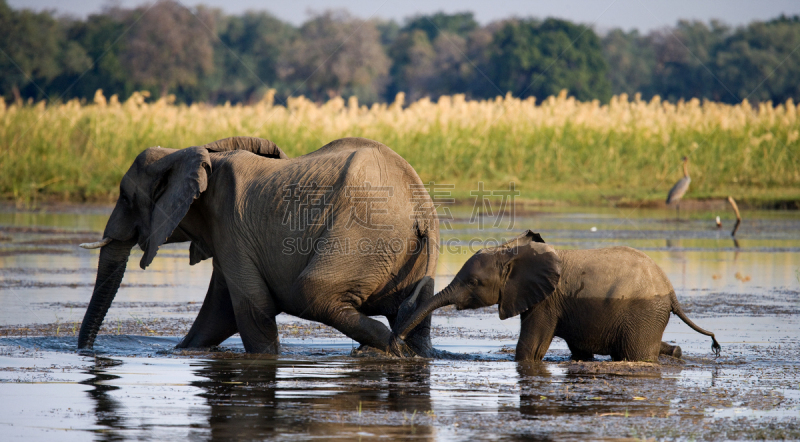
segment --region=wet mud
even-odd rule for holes
[[[757,293],[737,293],[715,292],[709,291],[703,296],[685,298],[681,303],[684,310],[687,314],[695,312],[699,318],[704,314],[717,316],[721,315],[740,316],[769,316],[773,315],[788,316],[795,316],[800,315],[800,291],[787,289],[765,290],[761,288]]]
[[[571,361],[567,345],[556,337],[543,362],[534,364],[513,361],[520,319],[499,320],[496,307],[463,311],[445,307],[435,313],[432,332],[436,358],[392,358],[360,346],[331,327],[280,314],[281,355],[247,355],[237,334],[213,349],[175,350],[199,311],[211,271],[207,262],[189,268],[185,245],[167,246],[146,272],[130,268],[91,353],[76,351],[76,336],[94,284],[97,252],[78,250],[70,241],[96,240],[104,222],[104,211],[92,216],[66,213],[32,223],[28,215],[15,214],[25,225],[0,218],[0,349],[0,417],[4,439],[115,440],[139,439],[412,440],[701,440],[800,439],[800,230],[799,216],[768,213],[747,219],[738,250],[695,213],[688,221],[672,222],[670,211],[624,214],[589,210],[537,208],[516,221],[519,226],[539,228],[547,242],[563,248],[627,244],[645,250],[666,271],[687,314],[701,326],[714,332],[723,347],[721,356],[715,359],[708,340],[673,316],[662,339],[683,348],[683,359],[662,356],[658,363],[613,362],[605,355],[586,362]],[[436,287],[444,287],[471,253],[445,249],[441,257]],[[458,225],[451,235],[461,245],[476,233]],[[588,230],[596,225],[603,235]],[[490,230],[483,238],[499,234]]]

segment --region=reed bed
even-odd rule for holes
[[[291,98],[284,104],[276,104],[270,92],[256,105],[219,106],[174,104],[168,99],[150,101],[138,92],[123,102],[98,92],[92,102],[0,104],[0,196],[26,205],[43,198],[69,201],[114,200],[121,177],[139,152],[151,146],[182,148],[236,135],[271,138],[292,157],[313,151],[334,139],[357,135],[385,143],[409,161],[424,181],[455,185],[451,195],[467,198],[482,180],[486,189],[507,189],[512,180],[524,198],[581,202],[660,200],[681,174],[680,157],[689,154],[692,186],[685,198],[723,197],[732,194],[743,200],[800,199],[800,125],[797,106],[791,101],[777,105],[744,103],[732,105],[697,100],[675,103],[617,96],[607,104],[577,101],[563,92],[538,103],[532,98],[524,100],[508,96],[485,101],[469,101],[459,94],[434,101],[423,99],[404,107],[402,93],[392,104],[360,105],[356,98],[335,98],[319,105],[303,97]]]

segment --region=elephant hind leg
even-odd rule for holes
[[[669,319],[669,297],[658,297],[654,299],[640,299],[631,301],[617,326],[617,333],[612,342],[612,359],[636,362],[645,362],[658,363],[658,358],[663,347],[662,342],[663,333]]]
[[[336,302],[330,304],[321,315],[318,312],[312,319],[318,321],[335,328],[360,344],[369,346],[382,351],[388,351],[391,337],[391,332],[388,327],[381,322],[371,318],[356,309],[353,305],[346,302]],[[338,297],[334,294],[334,299]]]
[[[622,349],[612,352],[612,360],[617,361],[642,362],[647,362],[658,363],[658,356],[662,347],[661,345],[661,341],[656,341],[656,345],[644,345],[641,341],[630,340],[625,342],[625,344]]]
[[[675,358],[681,358],[682,354],[682,351],[680,347],[676,345],[674,346],[662,341],[660,345],[660,354],[674,357]]]
[[[521,323],[520,336],[517,344],[515,360],[528,362],[541,361],[549,348],[555,333],[556,325],[557,321],[549,311],[541,306],[538,306],[526,311],[521,314]]]
[[[214,268],[207,293],[201,309],[190,330],[176,348],[205,348],[218,345],[237,332],[236,321],[229,291],[224,277],[220,269]]]
[[[357,287],[358,281],[354,281],[352,273],[348,273],[337,271],[332,274],[343,278],[338,280],[332,278],[324,279],[316,275],[322,274],[327,275],[330,271],[316,270],[321,264],[310,264],[292,286],[290,290],[298,300],[303,300],[305,307],[302,311],[287,311],[302,318],[323,323],[336,329],[361,344],[386,352],[389,348],[391,337],[391,330],[382,322],[371,318],[360,310],[364,298],[363,292],[372,293],[372,287]],[[348,264],[343,264],[341,268],[348,268]]]

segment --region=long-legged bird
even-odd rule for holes
[[[667,197],[666,202],[667,205],[674,203],[676,204],[676,215],[679,219],[679,204],[681,198],[688,190],[691,179],[688,172],[688,157],[684,156],[682,159],[683,163],[683,171],[684,175],[670,190]]]

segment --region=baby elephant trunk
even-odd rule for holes
[[[405,339],[407,335],[412,330],[429,315],[434,311],[445,306],[455,304],[456,302],[455,290],[452,283],[438,294],[424,302],[409,318],[405,320],[403,324],[400,324],[395,328],[396,334],[401,340]]]

